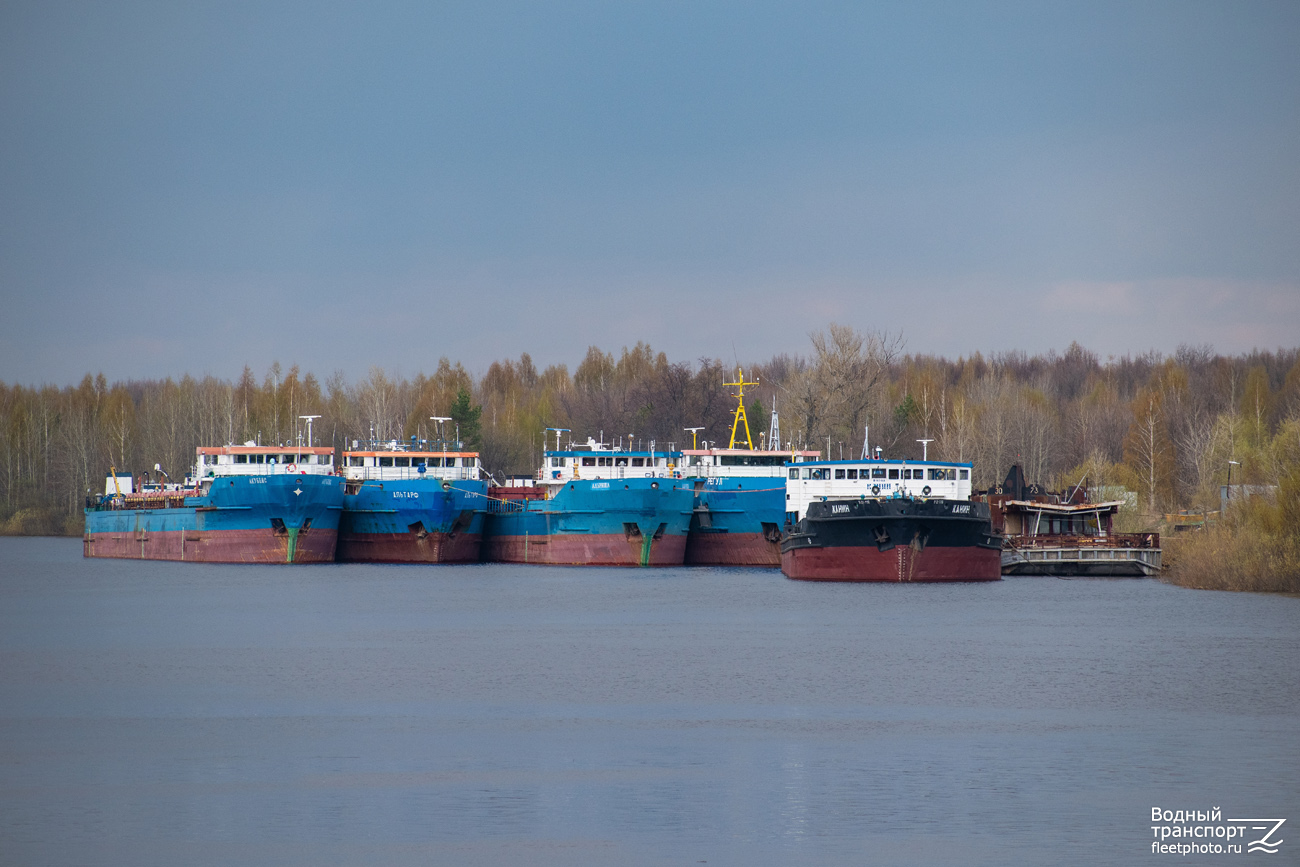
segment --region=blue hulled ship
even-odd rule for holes
[[[316,563],[333,562],[343,496],[342,480],[333,475],[333,449],[298,446],[264,446],[248,443],[242,446],[199,447],[195,472],[182,485],[158,480],[135,486],[133,477],[112,471],[103,496],[86,505],[83,556],[230,563]]]
[[[678,466],[680,453],[656,451],[653,443],[644,451],[608,447],[589,439],[587,446],[544,452],[544,464],[536,477],[511,486],[491,487],[483,559],[501,562],[588,565],[681,565],[683,560],[694,495],[692,482],[683,478]]]
[[[343,452],[343,471],[346,481],[343,514],[339,532],[338,560],[356,562],[429,563],[475,562],[479,560],[488,488],[477,452],[459,450],[459,443],[451,443],[453,449],[428,449],[428,442],[406,445],[392,441],[381,447]]]
[[[780,563],[780,539],[786,511],[786,465],[820,458],[820,451],[781,450],[778,416],[774,408],[767,437],[769,448],[754,448],[744,404],[744,387],[759,384],[745,381],[740,369],[736,382],[724,384],[738,388],[729,445],[725,448],[711,447],[685,449],[682,454],[683,475],[692,480],[695,496],[684,561],[687,565],[738,565],[779,567]],[[689,428],[694,435],[704,428]]]

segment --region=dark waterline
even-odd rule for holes
[[[760,569],[619,570],[504,565],[247,567],[81,559],[78,540],[0,538],[0,864],[230,864],[1130,864],[1147,860],[1223,864],[1225,856],[1152,856],[1150,810],[1222,807],[1225,815],[1288,817],[1275,863],[1300,863],[1300,599],[1190,591],[1147,580],[1094,581],[1018,578],[990,584],[904,586],[809,584]]]

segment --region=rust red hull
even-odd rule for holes
[[[780,563],[783,573],[789,578],[803,580],[901,582],[994,581],[1001,579],[1001,551],[980,547],[928,547],[918,552],[911,546],[901,545],[882,552],[875,546],[853,546],[797,549],[784,552]]]
[[[479,562],[482,534],[459,533],[453,536],[442,533],[427,533],[421,539],[411,533],[379,533],[357,534],[344,531],[340,535],[336,558],[341,562],[411,563],[435,564]]]
[[[645,540],[638,535],[630,539],[621,534],[575,534],[528,537],[518,536],[493,536],[484,542],[484,559],[488,561],[561,565],[652,566],[683,565],[686,544],[686,535],[665,535],[657,540],[649,541],[649,551],[644,551]]]
[[[779,540],[769,540],[761,533],[693,533],[688,536],[684,561],[686,565],[719,565],[780,567],[781,563]]]
[[[290,556],[290,537],[268,529],[205,531],[156,531],[140,534],[130,532],[86,534],[83,538],[83,554],[88,557],[220,563],[334,563],[337,531],[329,529],[315,529],[298,533]]]

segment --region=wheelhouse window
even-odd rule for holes
[[[239,464],[248,464],[248,456],[243,454],[233,455],[234,459],[234,463]]]
[[[393,457],[389,456],[390,457],[379,457],[379,467],[390,467],[394,466],[394,461]]]
[[[836,468],[834,472],[834,479],[841,480],[845,478],[845,470],[842,468]]]
[[[846,475],[847,479],[852,480],[856,480],[858,477],[858,468],[851,468],[846,471]]]
[[[795,468],[788,469],[788,475],[789,479],[793,480],[797,480],[799,477],[799,470]]]
[[[397,467],[410,467],[410,457],[395,457],[394,460],[394,465]]]
[[[888,469],[888,478],[892,480],[899,480],[899,470],[895,468]],[[874,471],[873,476],[874,478]]]
[[[596,457],[584,457],[581,459],[583,467],[592,467],[596,466]]]
[[[634,467],[641,467],[645,465],[645,458],[641,457],[633,457],[631,460],[631,465]]]
[[[960,469],[960,479],[964,481],[969,479],[969,469]]]
[[[872,473],[872,478],[882,479],[886,478],[886,468],[873,468]],[[897,478],[897,469],[888,471],[890,478]]]

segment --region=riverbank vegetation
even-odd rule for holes
[[[973,462],[979,488],[1000,481],[1012,463],[1021,463],[1027,477],[1057,489],[1076,482],[1130,492],[1135,506],[1121,513],[1128,529],[1160,529],[1162,515],[1184,509],[1215,513],[1231,466],[1233,484],[1275,489],[1300,461],[1300,348],[1223,357],[1208,347],[1181,347],[1171,356],[1154,353],[1103,359],[1078,344],[1040,356],[1014,352],[951,359],[906,353],[903,334],[870,333],[835,325],[811,335],[807,353],[744,361],[748,418],[757,445],[767,445],[770,414],[779,415],[780,447],[816,448],[831,458],[860,456],[867,427],[871,443],[892,458],[920,458],[925,438],[931,458]],[[435,439],[440,433],[431,416],[451,417],[443,433],[481,451],[485,465],[499,479],[537,469],[546,428],[567,428],[574,441],[681,447],[690,440],[685,428],[703,425],[702,440],[727,446],[737,363],[714,358],[674,361],[643,343],[616,353],[592,346],[571,371],[565,363],[538,368],[528,354],[495,362],[479,375],[444,357],[430,372],[399,378],[376,366],[360,381],[275,364],[260,376],[247,367],[236,381],[207,376],[112,382],[90,372],[75,386],[0,384],[0,533],[78,533],[84,497],[102,490],[109,467],[138,472],[159,464],[175,479],[186,474],[198,444],[295,442],[304,432],[300,415],[317,414],[315,440],[341,449],[355,442]],[[1269,524],[1263,503],[1230,511],[1203,540],[1171,539],[1173,574],[1186,577],[1209,561],[1204,551],[1184,557],[1196,545],[1251,549]],[[1283,546],[1269,544],[1282,573],[1288,568]]]
[[[1221,520],[1201,531],[1181,533],[1164,541],[1164,554],[1171,581],[1180,585],[1200,589],[1300,593],[1300,465],[1293,464],[1274,492],[1244,498],[1230,504],[1223,512]]]

